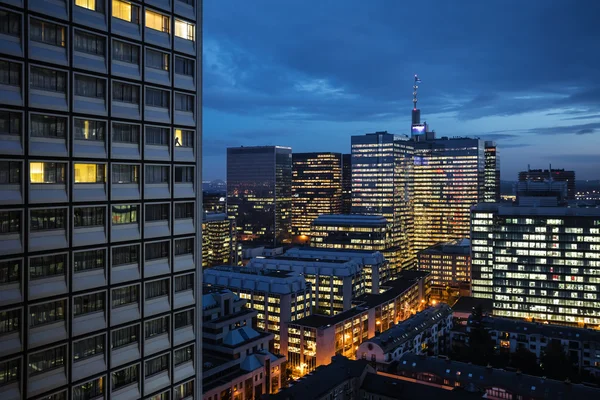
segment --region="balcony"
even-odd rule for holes
[[[175,182],[174,187],[174,196],[177,198],[195,198],[195,191],[194,184],[191,182]]]
[[[23,49],[22,35],[19,37],[11,35],[5,34],[0,34],[0,52],[7,55],[19,57],[23,57],[24,52]],[[24,20],[21,14],[21,21]]]
[[[124,102],[113,100],[111,104],[112,110],[111,110],[113,118],[123,118],[132,119],[137,121],[141,120],[140,105],[135,103]],[[113,60],[113,64],[115,63]]]
[[[29,140],[29,151],[30,155],[34,155],[50,157],[68,157],[68,145],[66,137],[60,138],[39,137],[31,136]]]
[[[73,186],[73,202],[78,202],[107,201],[107,183],[75,183]]]
[[[87,140],[75,139],[73,142],[73,155],[76,157],[94,158],[103,159],[107,158],[107,147],[105,141]],[[91,111],[79,111],[88,113]]]
[[[29,40],[29,58],[33,60],[37,60],[63,66],[68,66],[69,62],[69,46],[67,46],[65,41],[63,46],[38,42],[39,41]],[[67,29],[64,25],[57,25],[60,27]],[[64,35],[67,35],[66,31]]]
[[[140,391],[139,384],[140,383],[137,382],[130,384],[121,388],[112,391],[110,395],[110,399],[117,400],[137,400],[142,398]]]
[[[112,17],[111,28],[112,33],[125,37],[127,37],[138,41],[142,41],[141,32],[141,28],[140,24],[130,22],[120,18]],[[140,6],[140,14],[142,12]]]
[[[147,160],[170,161],[171,157],[170,147],[167,145],[156,145],[144,144],[144,158]]]
[[[174,222],[174,234],[176,235],[187,234],[191,234],[195,233],[194,218],[177,218]]]
[[[112,147],[112,152],[111,156],[112,158],[132,160],[137,160],[141,159],[141,155],[140,146],[138,143],[129,143],[115,142],[113,141],[111,145]]]
[[[169,257],[164,257],[166,258],[162,258],[147,260],[145,261],[143,267],[143,274],[145,278],[167,274],[171,272],[171,269],[169,261]]]
[[[106,328],[107,324],[104,310],[98,312],[94,312],[73,317],[73,324],[72,328],[73,332],[73,336],[77,336],[81,335]]]
[[[111,241],[116,242],[134,240],[139,240],[141,237],[141,235],[138,222],[134,223],[122,224],[111,224]]]
[[[73,20],[80,24],[80,25],[95,28],[107,32],[107,22],[105,14],[77,6],[73,6]],[[110,8],[105,4],[105,11]]]
[[[0,345],[0,357],[3,357],[22,351],[23,347],[20,330],[16,332],[12,332],[7,334],[2,335],[2,345]],[[0,397],[2,392],[0,390]]]
[[[144,184],[144,195],[145,199],[168,199],[171,197],[170,188],[170,184],[167,182],[163,183],[148,183]]]
[[[0,84],[0,90],[2,93],[2,105],[8,105],[23,106],[23,100],[22,79],[19,86]]]

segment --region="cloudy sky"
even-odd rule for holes
[[[502,179],[513,180],[520,169],[531,167],[574,168],[579,179],[599,179],[600,173],[600,0],[419,0],[204,0],[204,131],[204,179],[225,179],[226,147],[244,145],[290,145],[296,152],[315,151],[350,152],[350,136],[378,131],[404,134],[409,133],[413,75],[417,72],[422,80],[419,97],[422,118],[441,136],[477,136],[498,141],[501,153]]]

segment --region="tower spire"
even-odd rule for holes
[[[412,123],[412,127],[413,127],[420,124],[420,110],[417,109],[417,107],[418,97],[417,99],[419,83],[421,83],[421,81],[417,74],[414,75],[413,94],[413,98]]]

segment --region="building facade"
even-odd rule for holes
[[[201,197],[201,85],[202,1],[45,0],[27,1],[4,0],[0,2],[0,89],[3,95],[0,107],[0,223],[0,323],[3,331],[0,346],[0,396],[5,399],[174,398],[201,398],[198,364],[202,366],[196,289],[201,283],[200,237]]]
[[[237,240],[237,234],[235,224],[235,220],[228,219],[226,213],[205,213],[202,224],[202,269],[219,265],[242,265],[242,247]]]
[[[500,202],[500,160],[499,149],[495,142],[491,141],[485,141],[485,148],[484,152],[485,156],[484,189],[483,200],[485,202]]]
[[[351,214],[352,200],[352,154],[343,154],[342,157],[342,214]]]
[[[239,147],[227,149],[227,205],[229,217],[235,219],[238,235],[241,240],[273,245],[284,242],[289,241],[291,229],[292,164],[292,151],[290,147],[270,146],[258,146],[254,147]]]
[[[342,154],[338,153],[292,153],[292,234],[302,238],[309,237],[311,233],[310,229],[312,221],[323,214],[337,214],[342,212]]]
[[[560,182],[566,182],[567,186],[567,200],[576,200],[575,171],[571,171],[563,169],[555,169],[551,168],[549,169],[529,169],[526,171],[519,172],[518,178],[519,182],[528,182],[526,181],[539,182],[551,181]]]
[[[226,192],[211,192],[203,191],[203,209],[205,213],[227,213],[226,199]]]
[[[448,286],[453,289],[459,289],[470,283],[471,275],[471,243],[469,239],[461,239],[435,245],[423,250],[418,253],[418,269],[422,271],[427,271],[431,272],[432,278],[432,289],[435,296],[441,296]]]

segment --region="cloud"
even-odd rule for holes
[[[570,134],[581,135],[586,135],[594,133],[600,128],[600,122],[593,122],[595,123],[579,124],[575,125],[559,126],[546,127],[534,128],[527,131],[535,134],[546,135],[566,135]]]

